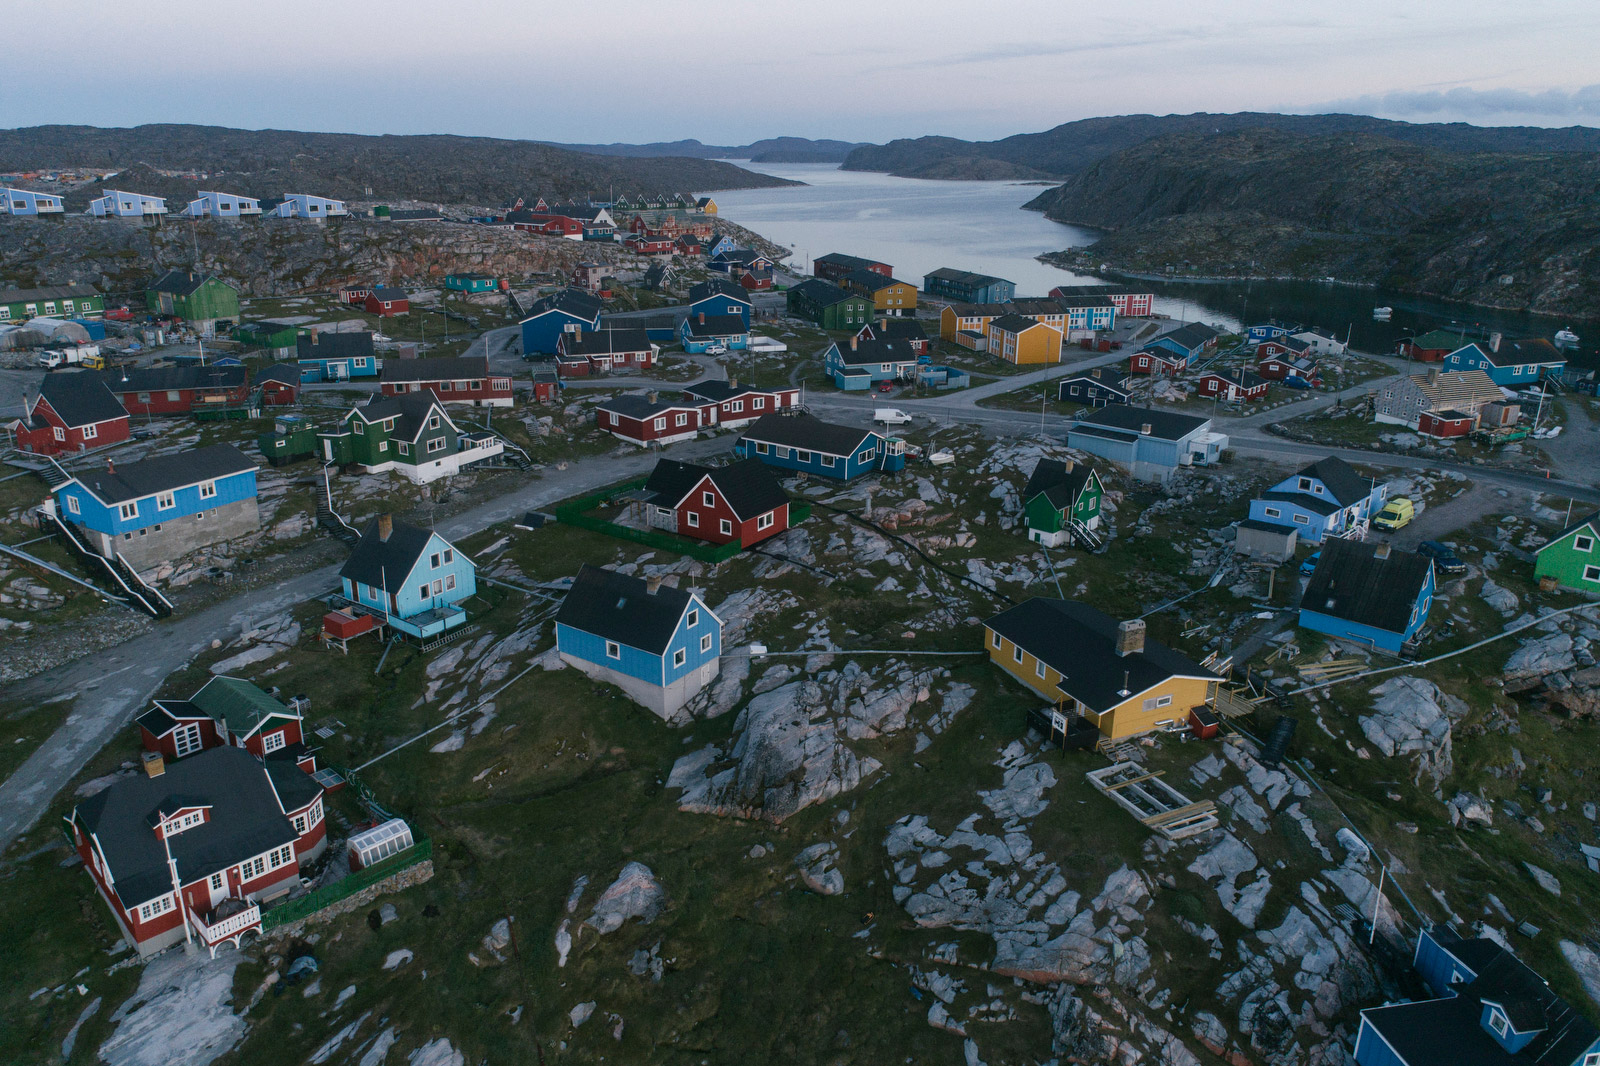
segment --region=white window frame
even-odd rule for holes
[[[692,609],[687,612],[686,621],[686,627],[691,629],[697,627],[699,619],[699,614],[698,609]]]
[[[84,440],[95,439],[98,437],[98,427],[94,424],[89,424],[82,427],[81,433]]]
[[[1014,645],[1013,650],[1013,658],[1015,663],[1022,663],[1024,659],[1024,651],[1020,645]]]
[[[264,753],[269,753],[283,749],[286,745],[284,732],[280,729],[263,735],[262,744]]]
[[[709,633],[702,636],[700,643],[700,649],[702,653],[710,652],[713,640],[713,635]]]
[[[606,657],[615,660],[620,660],[621,656],[619,643],[611,640],[606,640],[604,646]]]
[[[138,504],[136,500],[132,502],[124,503],[119,505],[118,511],[120,519],[125,521],[130,520],[134,520],[138,518]]]
[[[156,499],[158,510],[167,510],[175,508],[175,495],[172,491],[163,493],[158,493]]]
[[[703,501],[703,505],[707,507],[715,507],[715,496],[713,492],[706,491],[702,495]]]
[[[216,485],[214,481],[204,481],[199,484],[198,488],[199,494],[199,498],[203,500],[214,498],[217,494]]]
[[[1594,538],[1589,536],[1579,535],[1574,538],[1574,549],[1577,551],[1587,553],[1592,551],[1594,546]]]
[[[672,664],[674,668],[681,668],[686,664],[687,654],[686,649],[681,648],[674,650]]]
[[[770,511],[766,514],[762,515],[757,518],[757,530],[760,531],[771,527],[775,522],[774,516]]]
[[[440,451],[445,450],[447,443],[444,437],[430,438],[427,444],[427,453],[430,454]]]
[[[69,513],[74,514],[81,514],[81,509],[78,498],[72,495],[64,496]]]
[[[699,516],[697,512],[691,511],[686,511],[686,525],[691,528],[699,528]]]
[[[1588,565],[1584,567],[1583,576],[1584,580],[1597,583],[1600,583],[1600,566],[1592,565]]]
[[[1503,1038],[1508,1034],[1510,1027],[1509,1021],[1505,1014],[1497,1008],[1491,1007],[1489,1023],[1491,1029],[1499,1036]]]
[[[720,520],[720,525],[719,527],[721,535],[731,536],[733,531],[731,520],[725,518]]]
[[[1276,518],[1281,517],[1281,508],[1266,507],[1263,512],[1265,517],[1272,518]]]
[[[1164,708],[1171,705],[1173,701],[1173,696],[1168,694],[1147,698],[1143,702],[1143,710],[1148,711]]]
[[[665,417],[660,417],[653,420],[653,428],[658,431],[664,431],[666,427],[666,421]]]

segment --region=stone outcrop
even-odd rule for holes
[[[648,867],[638,862],[630,862],[623,869],[618,877],[602,894],[585,923],[603,935],[619,930],[629,919],[637,918],[643,923],[648,923],[656,918],[666,903],[666,892]]]

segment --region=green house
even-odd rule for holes
[[[234,331],[233,338],[249,347],[265,349],[276,356],[286,356],[296,349],[299,327],[293,324],[271,321],[257,321],[243,324]]]
[[[1600,593],[1600,523],[1600,511],[1581,519],[1563,531],[1536,552],[1535,576],[1540,579],[1551,578],[1560,586],[1584,592]]]
[[[1030,477],[1021,497],[1029,539],[1046,547],[1055,547],[1065,543],[1098,548],[1103,540],[1099,534],[1103,489],[1100,479],[1091,467],[1068,460],[1040,459]]]
[[[236,290],[212,276],[172,270],[150,283],[146,290],[147,308],[153,314],[172,315],[190,324],[202,333],[211,334],[219,321],[237,321],[240,315],[240,304]]]
[[[462,431],[430,390],[388,397],[376,396],[364,405],[352,408],[340,421],[337,429],[319,434],[323,461],[356,466],[369,473],[395,471],[418,485],[453,475],[464,467],[502,454],[505,446],[493,433]]]
[[[312,457],[318,452],[318,435],[314,424],[302,416],[294,414],[283,414],[275,417],[273,431],[257,436],[258,449],[271,465],[278,466]]]
[[[499,283],[496,277],[476,273],[446,274],[445,283],[445,289],[471,294],[497,291]]]
[[[849,292],[830,282],[812,277],[788,290],[786,297],[787,310],[791,315],[808,320],[825,329],[855,331],[872,320],[874,305],[872,299]]]
[[[91,286],[75,284],[40,288],[0,290],[0,323],[17,322],[35,317],[98,318],[103,312],[103,299]]]

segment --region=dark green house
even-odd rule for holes
[[[249,347],[264,349],[277,358],[292,354],[296,348],[299,329],[296,325],[272,321],[257,321],[243,324],[234,331],[233,338]]]
[[[41,316],[52,317],[101,317],[104,308],[102,296],[88,285],[75,284],[40,288],[0,290],[0,323],[16,322]]]
[[[237,291],[212,276],[172,270],[151,282],[146,291],[147,308],[152,314],[171,315],[182,320],[203,334],[212,334],[219,321],[237,322],[241,313]]]
[[[808,320],[825,329],[855,331],[872,320],[874,305],[872,299],[849,292],[825,280],[811,278],[789,289],[787,295],[787,309],[790,314]]]
[[[1068,460],[1040,459],[1030,477],[1021,497],[1029,539],[1046,547],[1054,547],[1064,544],[1097,547],[1102,543],[1099,529],[1103,490],[1100,480],[1091,467]]]
[[[393,470],[416,484],[426,483],[455,474],[462,468],[503,453],[503,442],[492,433],[462,432],[431,391],[427,390],[389,397],[379,396],[348,411],[335,430],[319,433],[323,461],[356,466],[369,473]]]
[[[1589,593],[1600,593],[1600,511],[1580,519],[1557,535],[1536,552],[1535,576],[1540,579],[1552,579],[1562,587]]]

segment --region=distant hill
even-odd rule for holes
[[[883,172],[917,178],[1022,179],[1065,178],[1110,155],[1158,137],[1180,134],[1212,135],[1250,129],[1267,129],[1309,136],[1347,134],[1374,135],[1445,151],[1540,152],[1600,151],[1600,128],[1480,127],[1463,123],[1415,124],[1357,115],[1291,115],[1246,112],[1237,114],[1137,115],[1096,118],[1066,123],[1041,133],[1021,134],[994,141],[976,142],[933,136],[858,147],[847,156],[841,169]]]
[[[754,162],[842,162],[855,148],[864,147],[863,143],[788,137],[777,137],[760,140],[743,146],[721,145],[708,145],[694,139],[640,144],[621,143],[599,144],[567,144],[547,142],[553,146],[575,151],[601,155],[640,158],[671,156],[713,159],[748,159]]]
[[[1220,135],[1180,134],[1163,137],[1105,156],[1027,204],[1054,219],[1112,231],[1082,255],[1127,270],[1233,276],[1329,276],[1479,303],[1590,317],[1600,316],[1600,165],[1600,151],[1478,152],[1419,145],[1367,134],[1312,135],[1257,129]]]
[[[147,125],[130,128],[46,126],[0,131],[0,171],[25,171],[67,167],[136,168],[207,175],[203,184],[250,196],[279,196],[288,191],[309,191],[349,200],[387,199],[487,205],[536,194],[552,199],[626,193],[654,194],[775,186],[793,183],[728,164],[699,158],[628,158],[581,153],[530,141],[438,135],[380,136],[237,129],[190,125]],[[184,177],[171,187],[191,197],[198,179]],[[163,191],[137,185],[135,191]]]

